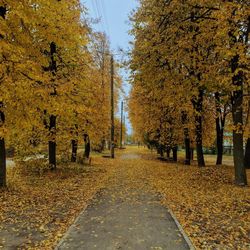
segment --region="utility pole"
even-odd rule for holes
[[[115,156],[114,155],[114,146],[115,148],[114,141],[114,59],[112,54],[111,56],[111,157],[113,160]]]
[[[124,115],[123,123],[124,125],[125,135],[124,133],[125,136],[124,141],[124,145],[126,145],[126,138],[127,140],[126,135],[126,116]]]
[[[120,130],[120,149],[122,149],[123,144],[122,146],[123,134],[123,100],[121,103],[121,122],[120,127],[121,125]]]

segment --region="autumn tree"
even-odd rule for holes
[[[78,0],[70,1],[47,0],[17,1],[1,0],[0,5],[0,20],[1,24],[0,43],[0,79],[1,85],[0,116],[1,120],[0,163],[0,186],[6,186],[6,166],[5,143],[7,139],[8,145],[15,148],[16,153],[22,156],[33,153],[43,152],[46,143],[49,149],[49,163],[52,168],[56,168],[56,156],[69,153],[70,145],[72,145],[72,161],[76,160],[78,142],[84,143],[84,135],[88,133],[88,138],[91,138],[93,145],[99,145],[108,132],[109,107],[109,71],[110,67],[107,53],[109,49],[107,40],[104,35],[93,35],[89,24],[83,16],[86,15],[86,9]],[[103,47],[97,47],[105,50],[105,58],[101,60],[101,65],[97,60],[96,53],[92,47],[99,40],[104,42]],[[115,77],[117,90],[121,81],[117,70]],[[116,94],[116,104],[118,96],[118,90]]]
[[[221,19],[220,17],[221,24],[219,27],[224,30],[218,29],[218,35],[220,39],[218,44],[222,49],[223,55],[221,55],[223,61],[227,61],[230,77],[230,82],[225,83],[231,88],[231,102],[232,106],[233,128],[234,158],[236,184],[241,185],[247,185],[246,171],[244,165],[244,152],[243,143],[244,139],[243,122],[243,97],[244,89],[247,89],[247,80],[248,72],[247,65],[249,64],[248,47],[248,38],[249,34],[248,32],[250,8],[249,2],[241,1],[226,1],[221,7]]]
[[[28,112],[27,100],[29,96],[32,82],[27,80],[28,71],[32,76],[38,72],[29,49],[32,45],[33,41],[30,31],[27,27],[32,25],[31,24],[27,17],[31,14],[32,9],[25,0],[16,2],[6,0],[0,2],[0,23],[1,27],[0,42],[0,66],[1,98],[0,104],[1,108],[0,114],[1,120],[1,124],[0,157],[0,186],[6,186],[6,166],[5,139],[10,135],[10,131],[17,127],[21,122],[26,123],[31,117],[31,112]]]
[[[130,108],[131,119],[134,127],[139,133],[150,135],[154,131],[153,141],[161,142],[161,134],[167,134],[164,140],[171,137],[171,133],[177,134],[174,141],[178,144],[182,144],[180,138],[184,138],[186,150],[186,163],[190,163],[190,142],[195,139],[196,143],[198,166],[205,166],[203,153],[204,141],[209,141],[210,145],[214,145],[213,131],[216,131],[217,159],[217,165],[222,164],[223,147],[223,137],[227,116],[232,106],[233,121],[234,155],[236,183],[240,185],[246,185],[246,177],[243,162],[243,95],[248,86],[247,81],[249,73],[247,65],[249,61],[248,45],[249,27],[249,4],[242,1],[224,1],[210,0],[202,1],[198,0],[180,1],[156,1],[142,0],[139,8],[131,18],[133,25],[132,33],[135,38],[130,62],[132,85]],[[165,123],[167,119],[171,129],[164,132]],[[152,122],[152,115],[159,124]],[[174,112],[165,112],[173,107]],[[207,125],[210,119],[214,126]],[[157,112],[158,108],[161,112]]]

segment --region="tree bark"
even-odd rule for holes
[[[235,173],[235,183],[238,185],[242,186],[247,185],[246,170],[244,166],[244,156],[243,137],[243,133],[242,129],[243,123],[243,110],[242,106],[243,102],[243,91],[241,90],[236,90],[238,91],[234,91],[232,99],[233,120],[234,126],[235,127],[233,133],[233,142],[234,148],[233,153],[234,157]]]
[[[5,140],[6,139],[2,138],[0,140],[0,187],[5,187],[6,185],[6,155]]]
[[[189,130],[186,126],[184,129],[184,135],[185,151],[185,165],[190,165],[191,163],[191,156],[190,141]],[[184,112],[182,114],[182,124],[185,126],[187,122],[187,114],[188,113]]]
[[[203,101],[203,90],[199,90],[199,94],[197,99],[195,101],[193,98],[193,104],[196,112],[195,117],[196,136],[196,144],[197,156],[198,166],[200,167],[204,167],[205,165],[203,150],[203,146],[202,123],[202,119]]]
[[[84,158],[89,159],[90,155],[90,151],[91,147],[90,143],[90,139],[88,135],[89,134],[84,134],[85,149],[84,154]]]
[[[158,150],[158,154],[162,157],[164,157],[163,145],[162,147],[162,145],[158,145],[157,150]]]
[[[246,145],[244,161],[244,165],[246,169],[250,169],[250,138],[248,138]],[[248,25],[245,38],[247,39],[245,39],[245,43],[246,45],[249,41],[250,27],[250,15],[248,18]],[[248,118],[246,124],[246,126],[249,125],[249,110],[248,109],[248,112]],[[248,108],[249,109],[250,109],[250,101],[248,101]],[[248,93],[250,96],[250,87],[248,87]]]
[[[244,165],[246,169],[250,169],[250,138],[248,138],[246,145],[245,154],[244,161]]]
[[[71,162],[76,162],[77,158],[77,153],[78,145],[78,141],[77,140],[73,140],[71,141],[72,145],[72,151],[71,158]]]
[[[231,96],[233,123],[234,127],[233,132],[233,143],[234,147],[233,152],[234,157],[235,175],[235,181],[236,185],[242,186],[247,185],[246,170],[244,166],[244,158],[243,125],[243,72],[241,71],[234,75],[232,80],[234,86],[238,88],[233,91],[232,98]],[[238,68],[239,60],[239,55],[237,55],[232,58],[231,65],[232,73],[235,73]]]
[[[49,127],[50,137],[51,138],[49,142],[49,165],[50,165],[52,169],[56,169],[56,116],[54,115],[50,115],[50,123]],[[56,75],[57,67],[55,56],[56,52],[56,44],[53,42],[51,42],[50,47],[50,53],[51,59],[50,66],[50,70],[54,76]],[[52,96],[56,96],[57,95],[55,86],[53,86],[54,90],[50,95]]]
[[[0,18],[1,16],[4,20],[7,12],[7,10],[6,6],[0,6]]]
[[[223,130],[219,130],[218,128],[216,129],[217,133],[217,156],[216,165],[222,165],[223,157],[223,140],[224,142],[223,135],[224,131]]]
[[[220,105],[220,96],[218,92],[215,93],[216,111],[217,115],[216,120],[216,136],[217,154],[217,158],[216,165],[222,165],[223,155],[224,134],[225,119],[225,115],[224,117],[222,117],[222,113]]]
[[[6,153],[5,140],[2,136],[2,138],[0,138],[0,187],[5,187],[6,185]],[[1,16],[4,20],[7,11],[6,7],[2,6],[0,6],[0,18]],[[0,113],[0,126],[3,126],[5,121],[5,115],[3,111],[4,110],[1,110]],[[3,102],[0,102],[0,108],[3,109],[4,105]],[[4,38],[4,37],[1,33],[0,36],[0,40]]]
[[[187,128],[184,129],[185,143],[185,165],[191,165],[191,155],[190,142],[189,133],[189,129]]]
[[[167,158],[168,160],[170,158],[171,148],[169,147],[168,146],[166,150]]]
[[[49,165],[50,165],[52,169],[56,169],[56,137],[55,139],[56,133],[56,116],[52,115],[50,117],[50,125],[49,129],[50,133],[50,138],[51,138],[49,142]]]
[[[177,162],[178,158],[178,146],[174,146],[172,150],[173,152],[173,161],[176,162]]]

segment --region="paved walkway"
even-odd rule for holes
[[[136,164],[136,155],[124,155],[122,166],[118,167],[115,176],[115,180],[112,181],[109,187],[98,194],[91,205],[81,214],[75,223],[71,227],[57,247],[58,250],[71,249],[77,249],[90,250],[95,249],[106,250],[127,249],[138,250],[159,250],[163,249],[172,250],[176,250],[189,249],[189,247],[175,223],[168,210],[160,205],[160,198],[149,189],[146,182],[142,184],[138,185],[138,180],[142,183],[138,171],[133,170],[133,164]]]

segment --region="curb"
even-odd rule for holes
[[[175,222],[175,223],[177,226],[183,237],[187,243],[190,249],[190,250],[194,250],[196,249],[193,244],[191,240],[185,232],[183,228],[174,214],[171,209],[168,208],[168,211]]]

